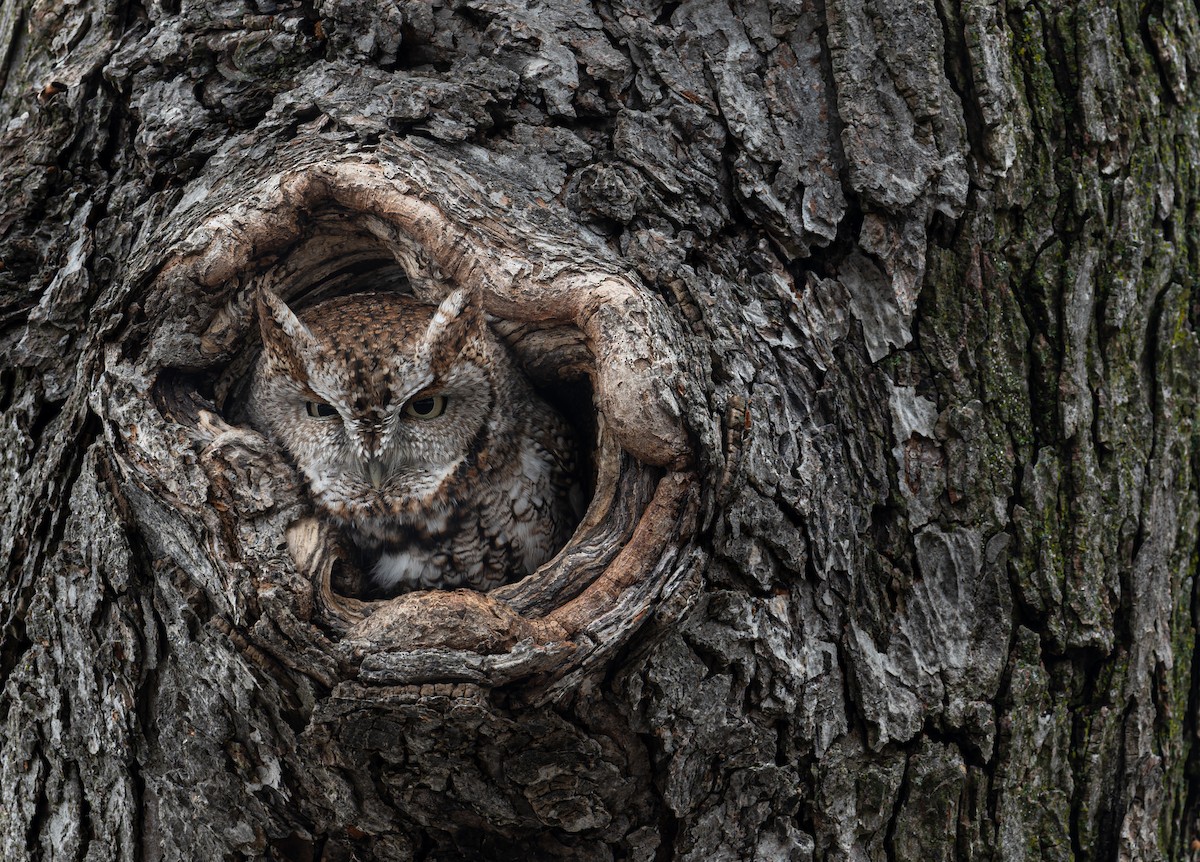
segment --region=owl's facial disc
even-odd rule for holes
[[[463,417],[461,408],[469,405],[470,399],[444,393],[436,387],[430,388],[424,380],[414,393],[412,386],[380,401],[387,402],[365,405],[360,401],[344,422],[345,460],[348,475],[355,476],[363,487],[363,491],[384,497],[397,494],[420,496],[433,491],[461,459],[462,447],[454,444],[456,428]]]

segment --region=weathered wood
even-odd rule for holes
[[[976,0],[523,4],[491,0],[52,4],[16,1],[0,10],[0,560],[0,857],[7,859],[1183,859],[1200,833],[1196,557],[1200,534],[1197,458],[1200,10],[1184,0],[1047,4]],[[440,593],[364,602],[336,533],[314,518],[292,466],[244,421],[245,376],[255,354],[252,295],[260,283],[296,299],[402,281],[427,298],[469,281],[535,382],[570,405],[592,450],[595,494],[572,543],[536,575],[488,594]]]

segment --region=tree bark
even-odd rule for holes
[[[1200,830],[1197,653],[1200,186],[1200,6],[1189,1],[1029,3],[996,0],[523,3],[508,0],[11,2],[0,11],[0,344],[0,556],[0,857],[7,859],[1137,860],[1194,858]],[[244,423],[245,376],[256,351],[252,297],[264,283],[289,299],[401,281],[425,298],[471,283],[536,384],[565,407],[587,440],[596,491],[574,539],[538,574],[490,593],[431,593],[367,603],[346,586],[347,561],[283,455]]]

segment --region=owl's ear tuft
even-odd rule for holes
[[[307,377],[303,355],[312,353],[316,347],[316,340],[311,332],[279,297],[267,288],[261,287],[257,295],[257,307],[259,326],[265,352],[289,368],[302,379]]]
[[[439,305],[430,322],[423,340],[436,374],[438,366],[452,362],[468,344],[482,333],[484,321],[481,299],[478,290],[471,288],[459,288],[450,293]]]

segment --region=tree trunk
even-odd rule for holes
[[[1200,194],[1200,5],[1190,2],[916,0],[612,2],[180,0],[10,0],[0,12],[0,332],[6,362],[0,375],[0,556],[0,858],[15,859],[1089,860],[1195,858],[1199,826],[1197,625]],[[427,592],[374,603],[354,594],[346,555],[281,452],[245,424],[245,378],[257,348],[252,299],[261,284],[300,304],[326,292],[402,283],[429,300],[470,283],[538,387],[565,409],[587,443],[594,498],[571,543],[541,571],[491,593]]]

